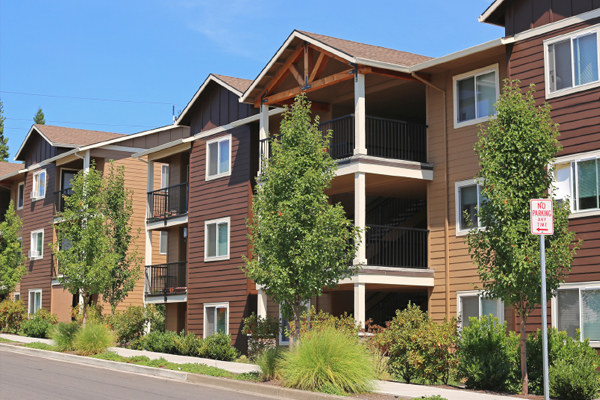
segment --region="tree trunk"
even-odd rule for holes
[[[87,295],[85,291],[84,290],[82,298],[83,296],[82,315],[83,315],[82,322],[83,327],[87,326],[86,325],[87,313]]]
[[[300,314],[301,308],[300,304],[297,304],[294,308],[295,327],[294,336],[294,346],[297,347],[300,343]]]
[[[526,352],[526,323],[525,319],[521,315],[521,363],[522,385],[522,394],[528,395],[528,380]]]

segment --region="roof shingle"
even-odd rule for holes
[[[77,146],[84,146],[92,144],[122,137],[128,135],[109,132],[87,130],[46,125],[35,124],[35,127],[45,135],[52,143],[59,144],[65,144]]]
[[[0,177],[13,173],[25,168],[25,166],[24,165],[20,163],[0,162]]]
[[[248,89],[252,82],[252,80],[245,79],[216,74],[211,74],[221,80],[235,89],[243,93]]]

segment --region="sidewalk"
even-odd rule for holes
[[[377,381],[378,393],[396,396],[419,398],[423,396],[439,395],[448,400],[523,400],[515,397],[477,393],[463,390],[457,390],[411,384],[407,384],[395,382]],[[168,361],[181,364],[186,363],[199,363],[217,367],[236,374],[241,373],[259,371],[259,367],[253,364],[220,361],[209,359],[143,351],[133,350],[116,347],[112,347],[107,349],[125,357],[145,355],[151,359],[156,359],[163,357]],[[40,342],[48,344],[53,344],[53,340],[25,337],[16,335],[0,333],[0,337],[17,342],[25,343]]]

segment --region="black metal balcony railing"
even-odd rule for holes
[[[181,294],[187,292],[187,262],[182,262],[170,263],[150,266],[146,266],[145,271],[145,293],[149,295],[155,295],[162,294],[166,295],[171,294]]]
[[[188,182],[147,193],[149,206],[148,217],[148,221],[164,220],[165,219],[177,217],[186,214],[188,210]]]
[[[64,212],[65,204],[66,197],[70,197],[73,193],[73,192],[72,188],[67,188],[62,190],[54,192],[55,200],[55,213],[60,212]]]
[[[422,162],[426,162],[426,125],[388,119],[366,116],[366,146],[368,155],[385,158]],[[329,130],[333,130],[329,152],[333,159],[340,159],[350,157],[354,154],[355,144],[355,116],[351,114],[321,123],[319,127],[323,134]],[[271,141],[283,139],[281,134],[272,138],[262,139],[260,143],[261,154],[271,155]]]
[[[375,266],[397,267],[410,268],[427,269],[428,230],[422,229],[395,227],[376,225],[367,225],[366,238],[367,264]]]

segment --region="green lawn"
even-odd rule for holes
[[[0,342],[9,343],[14,343],[15,341],[7,339],[5,339],[1,337],[0,338]]]

